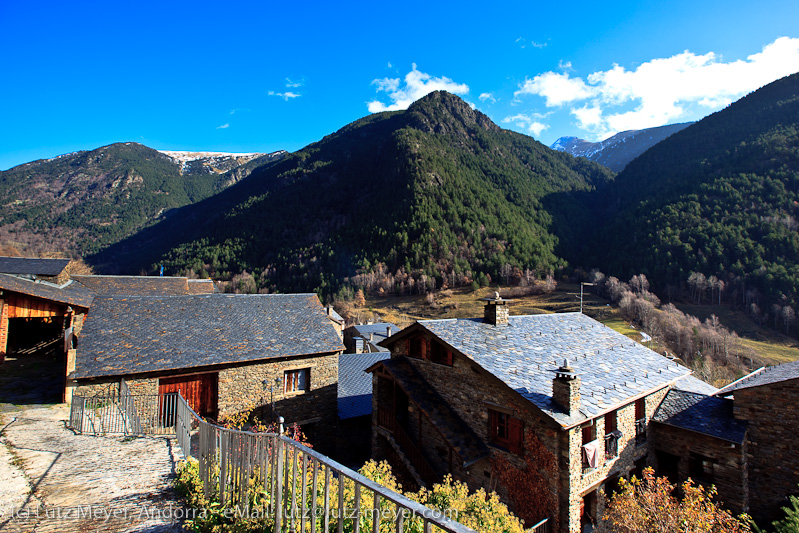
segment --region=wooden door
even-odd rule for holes
[[[206,373],[186,376],[181,376],[159,379],[159,396],[167,394],[180,392],[191,408],[201,416],[205,417],[216,418],[218,397],[217,393],[218,373]]]

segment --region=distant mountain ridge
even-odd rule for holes
[[[764,312],[777,313],[772,306],[799,305],[799,118],[799,77],[798,73],[768,84],[659,143],[630,163],[595,200],[604,207],[595,226],[596,263],[623,280],[635,273],[644,273],[656,286],[678,288],[686,284],[691,272],[715,277],[728,285],[725,292],[758,318]]]
[[[130,235],[168,215],[172,210],[208,197],[239,181],[255,168],[281,158],[286,154],[282,151],[269,154],[241,154],[161,152],[137,143],[128,142],[114,144],[89,151],[80,151],[45,160],[34,161],[0,172],[0,240],[28,254],[36,254],[56,251],[78,256],[93,253]]]
[[[573,136],[561,137],[551,145],[552,149],[566,152],[576,157],[583,157],[601,164],[615,172],[619,172],[625,168],[627,164],[653,146],[669,136],[691,125],[693,122],[689,122],[639,130],[630,130],[622,132],[600,142],[590,142]]]
[[[503,129],[458,97],[445,92],[433,92],[414,103],[407,110],[370,115],[352,123],[272,165],[257,170],[241,182],[200,203],[184,207],[173,216],[91,258],[101,269],[153,269],[162,262],[169,273],[181,272],[234,280],[251,290],[318,291],[329,294],[341,289],[344,278],[387,271],[407,287],[416,285],[484,283],[513,269],[534,269],[543,275],[566,264],[564,247],[576,241],[581,226],[592,215],[577,198],[612,179],[612,172],[595,163],[551,150],[530,137]]]
[[[192,151],[176,151],[158,150],[180,165],[180,173],[212,173],[221,174],[257,159],[267,156],[270,161],[284,156],[288,153],[282,150],[271,153],[237,153]]]

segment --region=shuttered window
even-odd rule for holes
[[[302,369],[287,371],[284,374],[284,392],[287,393],[293,392],[306,391],[310,389],[310,369]]]
[[[521,454],[523,449],[524,426],[523,421],[508,414],[501,412],[489,409],[489,434],[490,442],[505,448],[514,453]]]
[[[448,350],[442,345],[434,340],[430,342],[430,356],[429,358],[431,362],[444,365],[451,366],[453,365],[453,361],[452,352]]]
[[[408,348],[407,352],[409,357],[423,359],[425,354],[426,342],[422,337],[416,337],[408,340]]]

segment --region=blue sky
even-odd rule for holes
[[[244,152],[294,151],[375,110],[402,107],[432,89],[445,88],[458,93],[501,126],[525,133],[548,145],[566,134],[597,140],[618,131],[699,119],[765,83],[799,70],[799,1],[721,1],[519,3],[355,2],[254,3],[222,2],[28,2],[0,0],[0,170],[35,159],[131,140],[157,149]]]

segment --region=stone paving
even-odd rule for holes
[[[171,485],[180,452],[173,439],[153,438],[96,437],[76,434],[66,427],[70,409],[64,404],[43,403],[24,383],[11,383],[19,377],[9,365],[0,372],[0,403],[0,423],[0,532],[111,532],[162,533],[182,531],[180,518],[185,512],[173,491]],[[37,389],[46,389],[39,380]]]

